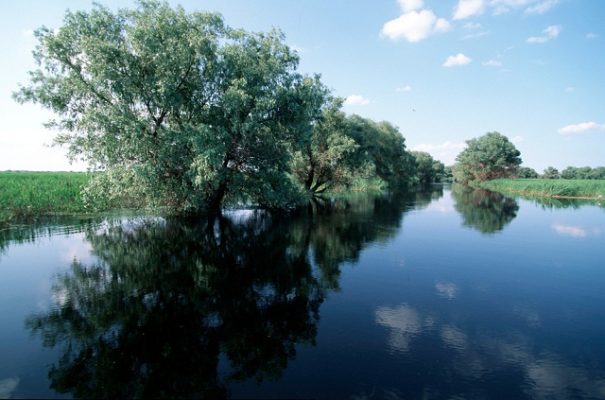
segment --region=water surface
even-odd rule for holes
[[[542,204],[459,187],[432,190],[404,195],[325,200],[297,213],[281,214],[250,210],[226,212],[223,218],[186,220],[134,217],[60,221],[0,233],[0,397],[233,397],[383,399],[497,398],[594,399],[605,397],[605,208],[571,202]]]

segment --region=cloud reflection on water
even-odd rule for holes
[[[413,337],[421,332],[423,325],[417,312],[405,303],[395,308],[385,307],[378,308],[375,313],[375,319],[377,323],[390,329],[390,336],[388,340],[389,348],[401,352],[405,352],[409,349],[410,342]]]
[[[20,379],[18,378],[12,377],[6,379],[0,380],[0,399],[7,399],[11,398],[13,393],[19,385]]]
[[[579,226],[567,225],[558,223],[552,224],[552,229],[557,233],[561,235],[574,237],[575,238],[584,238],[590,236],[594,236],[603,234],[603,229],[599,228],[586,228]]]
[[[425,317],[409,304],[402,304],[396,307],[378,307],[375,312],[375,323],[390,329],[386,348],[405,354],[405,359],[415,363],[436,363],[444,375],[464,383],[459,386],[461,396],[471,395],[474,399],[482,394],[474,389],[470,392],[466,392],[466,384],[476,388],[481,386],[483,382],[517,373],[521,374],[524,384],[517,389],[522,391],[524,397],[540,399],[605,398],[605,371],[588,365],[582,366],[569,363],[564,354],[553,352],[533,342],[529,336],[515,330],[500,333],[465,330],[454,324],[431,316]],[[424,344],[432,342],[435,337],[447,348],[455,352],[440,352],[435,360],[426,359]],[[440,389],[431,387],[432,383],[428,382],[423,390],[438,393]],[[512,312],[518,315],[521,311],[517,309]],[[524,309],[525,313],[538,314]]]
[[[448,282],[440,282],[436,283],[435,287],[439,296],[445,298],[449,300],[453,300],[456,296],[458,292],[458,287],[454,283]]]

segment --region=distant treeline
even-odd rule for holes
[[[413,182],[416,184],[424,185],[432,183],[448,182],[452,180],[452,167],[447,167],[440,161],[434,159],[429,153],[418,151],[412,151],[411,153],[415,160],[415,176]]]
[[[605,167],[597,167],[593,168],[589,167],[577,167],[569,166],[560,172],[554,167],[550,166],[543,171],[543,174],[539,175],[535,171],[530,168],[520,168],[519,174],[521,178],[536,178],[540,177],[544,179],[579,179],[598,180],[605,179]]]
[[[589,167],[574,167],[570,166],[559,172],[559,170],[551,166],[545,169],[542,174],[540,174],[532,168],[526,167],[520,167],[517,172],[516,177],[519,178],[529,179],[533,178],[552,179],[583,179],[596,180],[605,179],[605,167],[597,167],[593,168]]]

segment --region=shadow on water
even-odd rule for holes
[[[482,189],[475,189],[457,184],[452,185],[451,194],[454,201],[454,207],[458,213],[462,216],[464,226],[472,228],[484,234],[493,234],[502,231],[517,215],[519,209],[519,205],[515,199],[507,197],[501,194]]]
[[[340,269],[343,263],[357,260],[362,250],[371,243],[387,242],[398,231],[404,211],[415,201],[415,194],[384,197],[361,196],[354,199],[329,200],[293,214],[283,215],[259,211],[235,211],[213,220],[133,219],[85,227],[85,234],[97,261],[89,266],[74,259],[69,271],[56,278],[53,289],[55,307],[47,312],[30,316],[25,325],[42,339],[44,346],[61,349],[61,356],[48,372],[52,390],[82,398],[111,397],[227,397],[229,381],[277,379],[295,356],[297,345],[314,345],[316,337],[320,306],[328,294],[339,287]]]

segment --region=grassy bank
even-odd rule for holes
[[[81,194],[82,190],[91,179],[92,174],[81,172],[0,172],[0,228],[16,223],[25,222],[32,222],[40,217],[44,217],[63,214],[76,214],[87,213],[92,210],[86,208]],[[386,183],[378,178],[367,179],[355,178],[350,187],[342,187],[325,194],[332,196],[345,196],[355,192],[365,192],[370,193],[381,192],[386,189]],[[145,202],[140,199],[124,198],[119,200],[115,200],[110,204],[95,205],[96,211],[115,209],[134,208],[139,209],[145,206]]]
[[[473,186],[479,187],[506,194],[518,194],[529,197],[570,198],[597,200],[605,200],[605,180],[577,180],[555,179],[498,179],[494,180],[473,183]]]
[[[84,212],[85,208],[81,196],[81,190],[90,178],[90,174],[75,172],[0,172],[0,225],[6,225],[12,221],[30,219],[43,215],[62,213],[77,213]]]

